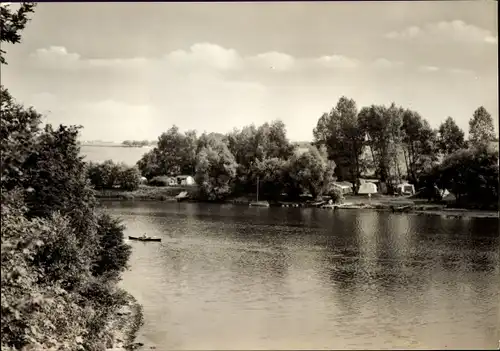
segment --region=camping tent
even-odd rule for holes
[[[414,195],[415,193],[415,188],[413,184],[406,183],[402,183],[397,186],[397,189],[400,194]]]
[[[352,188],[352,183],[346,182],[333,182],[332,185],[332,187],[338,189],[344,194],[352,193],[353,189]]]
[[[358,194],[370,194],[377,193],[377,187],[374,183],[366,182],[361,184],[359,190],[358,189]]]

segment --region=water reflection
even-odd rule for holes
[[[163,237],[162,244],[133,243],[132,268],[125,276],[123,285],[144,304],[145,322],[141,335],[156,344],[158,350],[177,349],[267,349],[327,348],[346,349],[381,348],[489,348],[497,345],[496,337],[499,277],[498,262],[498,220],[480,219],[457,219],[366,211],[325,211],[317,209],[283,208],[253,208],[238,206],[210,206],[198,204],[118,203],[108,205],[109,212],[122,216],[128,228],[126,234],[149,233]]]

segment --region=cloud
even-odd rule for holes
[[[121,59],[89,59],[85,62],[91,67],[102,68],[110,68],[114,67],[125,68],[138,68],[143,67],[151,61],[149,59],[142,57],[135,57],[137,58]]]
[[[295,66],[296,60],[291,56],[287,54],[273,51],[273,52],[262,53],[248,58],[247,60],[250,65],[254,65],[260,68],[268,68],[272,70],[282,71],[286,71],[291,69]]]
[[[118,58],[102,59],[84,58],[80,54],[70,52],[67,48],[60,46],[53,46],[36,50],[31,56],[35,61],[37,65],[54,69],[86,69],[99,68],[122,69],[137,69],[141,68],[148,69],[158,69],[174,71],[181,69],[190,72],[205,72],[209,71],[220,72],[229,72],[240,71],[248,69],[255,70],[282,72],[315,68],[336,69],[345,69],[357,67],[361,64],[359,60],[338,54],[326,55],[318,57],[311,57],[297,58],[285,53],[273,51],[247,56],[240,55],[236,50],[209,43],[199,43],[192,45],[188,50],[179,49],[166,54],[162,57],[152,58],[139,57],[129,58]]]
[[[460,20],[455,20],[453,21],[442,21],[433,23],[429,23],[422,27],[412,26],[406,28],[399,31],[393,31],[386,33],[385,37],[394,40],[407,40],[424,39],[436,41],[446,41],[463,42],[476,43],[497,44],[498,37],[488,30],[464,22]]]
[[[471,76],[469,77],[476,76],[476,72],[474,70],[459,68],[447,68],[435,66],[427,65],[423,65],[416,68],[420,72],[439,72],[437,71],[449,73],[454,76],[460,77]]]
[[[372,66],[376,67],[377,68],[387,69],[394,68],[402,67],[404,64],[403,62],[399,61],[395,61],[389,60],[385,58],[379,58],[372,62]]]
[[[401,31],[393,31],[386,34],[385,37],[391,39],[401,39],[414,38],[418,36],[422,35],[423,31],[422,29],[416,26],[413,26],[406,28]]]
[[[498,42],[498,36],[492,36],[488,35],[490,36],[485,37],[484,40],[486,43],[493,44],[497,44]]]
[[[323,67],[332,68],[354,68],[358,66],[359,62],[358,60],[341,55],[333,55],[329,56],[323,56],[317,59],[312,60],[313,65],[315,64],[319,65]]]
[[[223,70],[234,69],[239,68],[242,63],[242,59],[235,49],[227,49],[217,45],[208,43],[199,43],[191,46],[189,50],[176,50],[164,56],[164,59],[168,62],[175,65],[193,67],[191,66],[208,67]]]
[[[36,50],[31,56],[33,58],[39,63],[45,66],[52,68],[75,68],[79,64],[80,60],[80,55],[76,53],[72,53],[68,52],[66,48],[61,46],[51,46],[48,48],[41,48]]]
[[[420,66],[419,69],[419,71],[424,72],[436,72],[440,70],[440,68],[435,66]]]
[[[476,75],[476,72],[472,70],[467,69],[455,68],[452,68],[448,69],[448,73],[449,72],[456,75]]]

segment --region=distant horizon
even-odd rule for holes
[[[83,143],[100,143],[105,144],[122,145],[125,140],[120,141],[100,140],[101,139],[93,140],[82,140],[80,137],[78,142]],[[309,140],[302,140],[298,141],[290,140],[289,139],[290,143],[309,143],[313,142],[313,140],[307,141]],[[150,142],[157,142],[157,140],[147,140]],[[139,140],[129,139],[127,140],[136,141],[141,141]]]

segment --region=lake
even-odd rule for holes
[[[123,287],[135,296],[144,308],[145,323],[138,338],[157,345],[157,350],[233,349],[437,349],[497,348],[499,325],[499,219],[451,219],[442,217],[357,210],[329,210],[294,208],[251,208],[246,206],[181,203],[107,202],[105,206],[109,212],[122,218],[127,227],[126,235],[146,234],[163,238],[161,243],[132,242],[131,269],[124,274]]]
[[[150,148],[129,147],[109,146],[94,146],[84,145],[80,147],[82,156],[85,156],[85,161],[99,162],[103,162],[110,159],[116,162],[122,162],[130,166],[134,166],[141,158],[144,154],[151,150]]]

